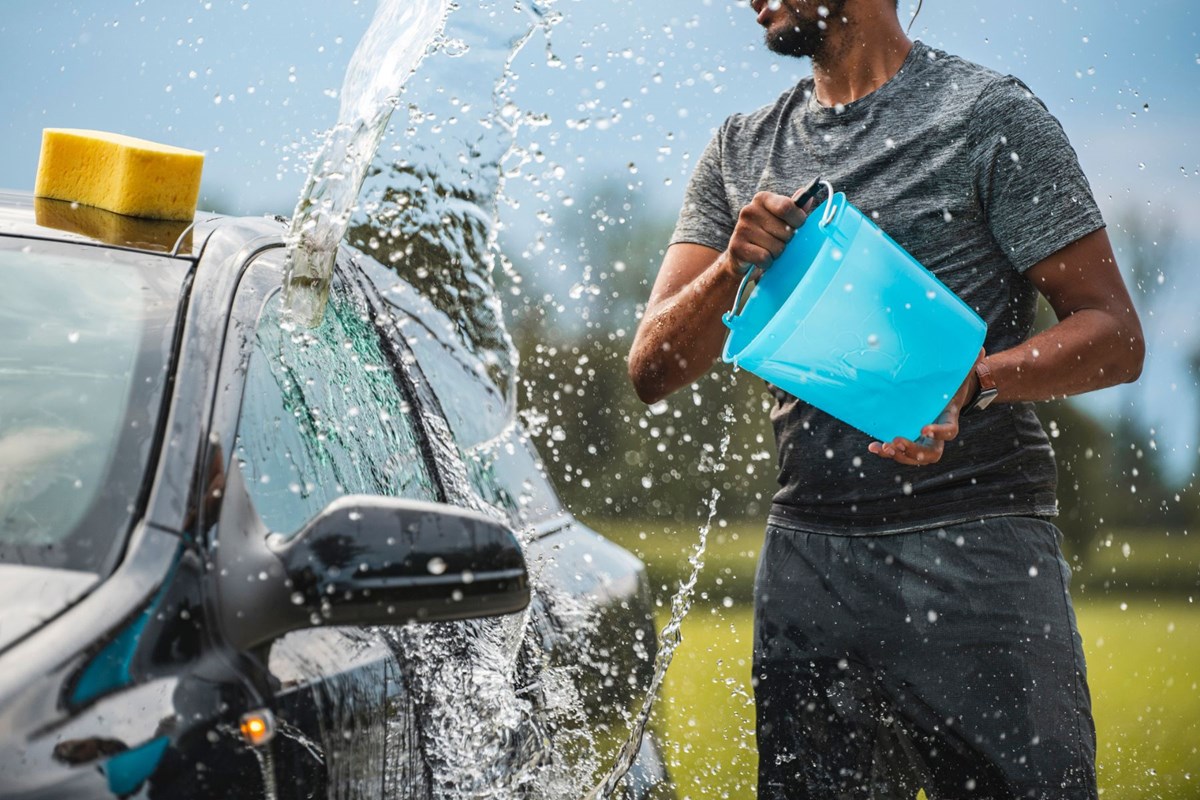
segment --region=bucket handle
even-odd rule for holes
[[[741,308],[743,295],[749,283],[756,273],[763,271],[756,265],[750,265],[738,288],[731,310],[722,315],[722,321],[728,328],[732,329]],[[828,195],[825,212],[818,224],[821,229],[829,225],[838,209],[835,205],[834,198],[834,188],[830,182],[822,179],[818,183],[826,188]]]
[[[835,204],[835,193],[834,188],[830,182],[823,180],[820,182],[826,189],[828,193],[828,200],[825,211],[819,223],[819,227],[824,228],[830,224],[835,214],[839,210]]]
[[[758,265],[751,265],[742,280],[737,291],[731,310],[722,314],[722,321],[728,328],[732,329],[739,314],[739,309],[741,308],[743,295],[749,283],[759,269]]]

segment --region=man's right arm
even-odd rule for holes
[[[761,192],[742,210],[725,252],[697,244],[677,243],[668,248],[634,339],[628,359],[629,374],[640,400],[652,404],[700,378],[719,357],[726,333],[720,317],[729,310],[746,270],[755,265],[765,268],[778,256],[807,216],[788,196]]]

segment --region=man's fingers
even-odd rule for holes
[[[900,463],[912,466],[922,466],[937,463],[941,458],[944,451],[943,443],[935,440],[930,444],[921,444],[898,436],[892,443],[878,443],[878,450],[872,450],[870,444],[868,449],[883,457],[890,458]]]
[[[797,226],[792,224],[787,218],[777,214],[771,209],[762,205],[752,205],[746,209],[745,214],[752,227],[785,244],[791,240]]]
[[[730,243],[730,251],[742,266],[752,263],[764,268],[768,267],[783,251],[807,216],[804,210],[797,208],[790,197],[761,191],[742,209]]]
[[[921,465],[936,463],[940,460],[944,452],[944,442],[937,440],[933,440],[927,443],[915,442],[908,442],[904,448],[904,453]]]
[[[807,211],[797,206],[792,198],[786,195],[768,194],[764,193],[762,200],[762,205],[771,215],[790,226],[793,230],[801,226],[807,217]]]
[[[868,445],[868,451],[882,458],[888,459],[907,466],[918,466],[922,463],[899,448],[893,443],[873,442]]]
[[[731,248],[731,252],[742,274],[750,270],[750,265],[755,265],[765,269],[773,262],[775,256],[768,250],[751,242],[741,241]]]
[[[951,441],[956,438],[959,432],[959,426],[956,420],[955,421],[943,423],[941,422],[925,426],[922,430],[922,437],[927,440],[935,440],[944,442]]]

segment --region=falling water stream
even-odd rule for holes
[[[496,241],[498,206],[505,182],[532,158],[516,144],[518,129],[546,124],[546,118],[522,111],[512,99],[512,60],[536,30],[548,31],[557,19],[552,0],[479,0],[462,10],[451,0],[380,0],[373,22],[354,52],[342,89],[340,117],[316,154],[289,230],[285,304],[291,316],[284,326],[316,326],[324,314],[337,247],[345,237],[399,274],[456,323],[462,341],[507,400],[508,432],[516,422],[517,353],[506,330],[492,275],[497,263],[505,264]],[[591,746],[586,754],[562,752],[556,739],[568,719],[593,746],[592,735],[577,710],[580,698],[569,680],[537,679],[555,711],[535,710],[520,688],[522,648],[538,650],[545,631],[535,630],[528,613],[501,618],[408,627],[383,632],[395,651],[404,653],[405,681],[412,693],[436,797],[612,797],[636,759],[659,690],[681,638],[681,623],[690,608],[720,494],[714,487],[691,561],[691,574],[675,594],[642,702],[609,767]],[[577,600],[531,576],[536,601],[569,610]],[[497,514],[463,476],[449,476],[455,494],[485,513]],[[702,470],[721,472],[729,444],[730,412],[726,410],[718,456],[705,456]],[[563,614],[577,626],[593,625],[585,608]]]
[[[326,304],[337,248],[345,234],[366,175],[406,81],[426,55],[445,23],[451,0],[380,0],[373,22],[353,53],[343,82],[338,123],[329,131],[314,160],[288,230],[289,258],[285,287],[285,306],[298,324],[312,327],[320,322]]]
[[[682,624],[691,607],[695,587],[703,569],[708,537],[717,512],[720,490],[714,487],[709,497],[706,520],[700,528],[698,541],[689,558],[691,572],[687,580],[682,583],[672,599],[670,619],[660,633],[658,650],[655,657],[654,672],[641,708],[631,724],[629,736],[621,747],[612,766],[593,790],[586,795],[587,799],[611,797],[636,760],[657,697],[675,653],[682,641]],[[720,441],[718,457],[706,467],[715,474],[723,469],[730,441],[731,408],[725,407],[721,417],[724,430]]]

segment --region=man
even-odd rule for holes
[[[1070,571],[1059,551],[1053,454],[1031,404],[1137,379],[1144,358],[1141,330],[1086,179],[1060,125],[1022,83],[906,38],[892,0],[751,0],[769,47],[782,55],[812,57],[813,74],[760,110],[729,117],[701,156],[628,360],[638,397],[650,404],[702,377],[718,357],[726,333],[720,321],[748,268],[768,268],[807,216],[790,195],[822,175],[985,318],[989,326],[984,352],[947,408],[915,441],[877,442],[772,386],[780,487],[772,506],[756,583],[755,664],[760,798],[913,797],[918,787],[937,798],[1095,798],[1095,740],[1081,644],[1067,590]],[[1039,291],[1056,311],[1058,323],[1032,336]]]

